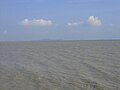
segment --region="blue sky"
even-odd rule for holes
[[[65,40],[83,40],[110,39],[120,39],[120,0],[0,0],[0,41],[9,41],[34,40],[51,39],[56,40],[60,39]]]

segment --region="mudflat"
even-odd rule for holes
[[[110,40],[112,41],[53,41],[39,42],[35,41],[27,42],[0,42],[0,90],[120,90],[120,41]]]

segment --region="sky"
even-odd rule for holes
[[[116,39],[120,39],[120,0],[0,0],[0,41],[13,41],[42,40],[48,39],[51,40],[97,40]]]

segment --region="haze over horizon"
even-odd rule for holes
[[[120,11],[120,1],[118,0],[67,0],[19,0],[0,0],[0,41],[16,41],[43,40],[47,39],[52,40],[93,40],[120,39]]]

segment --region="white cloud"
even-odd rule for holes
[[[69,22],[68,21],[67,26],[81,26],[79,25],[83,24],[82,20],[81,22]]]
[[[91,25],[96,26],[101,26],[102,24],[101,20],[97,17],[93,16],[89,16],[88,21]]]
[[[27,19],[23,19],[25,20],[22,20],[21,25],[28,26],[49,26],[53,25],[53,22],[51,20],[39,19],[35,19],[31,20]]]

